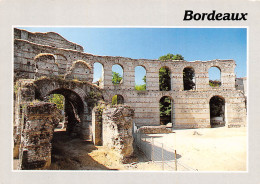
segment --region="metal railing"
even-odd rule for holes
[[[158,140],[158,136],[155,135],[157,134],[145,134],[141,133],[137,130],[134,134],[135,146],[137,147],[143,152],[147,159],[152,161],[157,164],[161,165],[161,170],[176,171],[196,171],[198,170],[194,169],[178,160],[179,155],[177,154],[177,150],[173,148]]]

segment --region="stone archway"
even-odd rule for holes
[[[92,141],[92,137],[91,112],[97,101],[102,98],[102,94],[99,88],[87,82],[71,81],[55,78],[42,77],[42,78],[35,80],[23,80],[19,81],[19,86],[17,94],[17,106],[16,104],[17,111],[22,112],[22,118],[19,118],[20,114],[17,115],[17,125],[20,129],[15,131],[16,143],[15,141],[14,148],[15,152],[14,157],[19,159],[19,169],[44,169],[49,168],[53,158],[59,158],[54,156],[53,150],[65,149],[67,139],[72,140],[71,138],[77,137],[81,138],[83,142]],[[48,96],[53,94],[60,94],[64,96],[65,100],[65,111],[68,118],[68,127],[67,132],[55,132],[54,130],[62,120],[60,111],[58,110],[56,105],[48,101]],[[58,145],[54,146],[55,140]],[[72,139],[76,141],[81,139]],[[72,137],[67,135],[68,132]],[[66,151],[62,151],[59,153],[63,153]]]
[[[59,79],[54,79],[44,78],[34,81],[35,89],[35,97],[40,100],[47,101],[50,94],[62,94],[65,98],[65,108],[66,114],[68,118],[68,131],[73,134],[79,136],[79,137],[92,142],[92,137],[91,118],[92,114],[91,113],[94,106],[95,102],[102,98],[101,92],[99,88],[87,82],[71,81]]]
[[[78,94],[73,91],[69,89],[59,88],[61,89],[57,89],[50,92],[49,95],[54,94],[58,94],[63,95],[65,100],[64,104],[65,120],[64,120],[66,123],[66,132],[70,135],[81,137],[82,133],[79,131],[81,131],[81,127],[83,123],[84,119],[84,104]]]

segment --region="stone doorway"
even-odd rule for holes
[[[217,96],[213,96],[210,100],[209,104],[210,106],[210,122],[211,128],[218,127],[226,126],[225,125],[225,101],[223,97]]]

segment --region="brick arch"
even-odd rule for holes
[[[189,68],[193,70],[194,72],[194,78],[196,79],[197,74],[196,76],[196,70],[197,70],[196,66],[189,65],[185,65],[181,67],[180,70],[180,72],[181,70],[183,74],[184,69]]]
[[[103,97],[104,95],[104,100],[108,102],[112,102],[112,100],[113,96],[117,95],[121,95],[124,99],[124,104],[127,103],[129,103],[128,95],[127,94],[123,92],[115,91],[116,92],[104,93]]]
[[[171,93],[167,94],[165,93],[161,95],[157,97],[157,99],[158,103],[161,99],[161,98],[165,97],[169,97],[172,101],[173,102],[174,102],[174,98],[169,94]]]
[[[150,67],[149,68],[148,63],[143,62],[139,62],[137,61],[133,63],[134,65],[133,66],[134,68],[138,66],[140,66],[144,67],[146,71],[148,71]]]
[[[215,96],[219,97],[223,99],[224,99],[225,103],[227,103],[227,99],[229,98],[225,97],[227,96],[223,94],[211,93],[207,98],[207,103],[209,103],[211,98]]]
[[[135,64],[134,67],[134,69],[139,66],[143,67],[146,71],[147,72],[149,68],[149,66],[147,66],[144,64]]]
[[[122,64],[117,62],[115,63],[114,64],[113,62],[112,67],[115,65],[120,65],[118,66],[122,67],[123,72],[124,74],[124,68]]]
[[[65,79],[71,80],[75,79],[81,81],[85,81],[92,82],[93,78],[92,73],[93,75],[92,67],[86,61],[82,60],[77,60],[73,62],[71,66],[67,72],[65,76]]]
[[[76,85],[76,83],[71,82],[67,82],[60,80],[54,80],[46,78],[42,79],[40,79],[34,82],[36,89],[36,93],[37,93],[39,98],[42,99],[43,99],[47,96],[53,91],[60,89],[67,89],[72,91],[76,93],[81,99],[84,102],[87,96],[83,89],[82,89]]]
[[[207,69],[208,70],[213,67],[215,67],[219,69],[221,73],[221,71],[222,71],[220,66],[218,65],[209,65]]]
[[[58,74],[59,68],[54,55],[50,53],[40,53],[34,57],[34,62],[35,66],[34,69],[35,73],[35,77],[38,78],[42,76],[57,76]]]
[[[68,120],[68,132],[87,140],[92,140],[92,135],[91,122],[87,120],[91,119],[91,113],[92,109],[97,101],[102,98],[102,91],[97,87],[87,82],[83,83],[84,82],[78,82],[70,81],[54,78],[44,78],[34,81],[35,93],[36,99],[47,100],[47,96],[51,94],[62,94],[65,98],[65,113]]]
[[[206,68],[207,72],[211,67],[217,67],[220,71],[221,73],[223,69],[223,67],[224,67],[222,62],[218,60],[213,60],[208,62],[207,63]]]
[[[196,71],[194,66],[190,65],[186,65],[181,68],[182,72],[185,68],[190,68],[194,70],[194,74],[195,72]]]

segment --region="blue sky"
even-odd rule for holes
[[[181,54],[186,61],[190,61],[199,60],[204,61],[218,59],[234,59],[237,65],[235,71],[237,77],[245,77],[247,69],[247,32],[246,28],[94,28],[50,27],[18,27],[33,32],[56,32],[58,33],[68,40],[83,46],[84,48],[84,52],[98,55],[130,57],[136,59],[144,58],[145,59],[158,59],[159,57],[168,53],[177,54]],[[142,76],[140,81],[136,83],[142,83]]]

